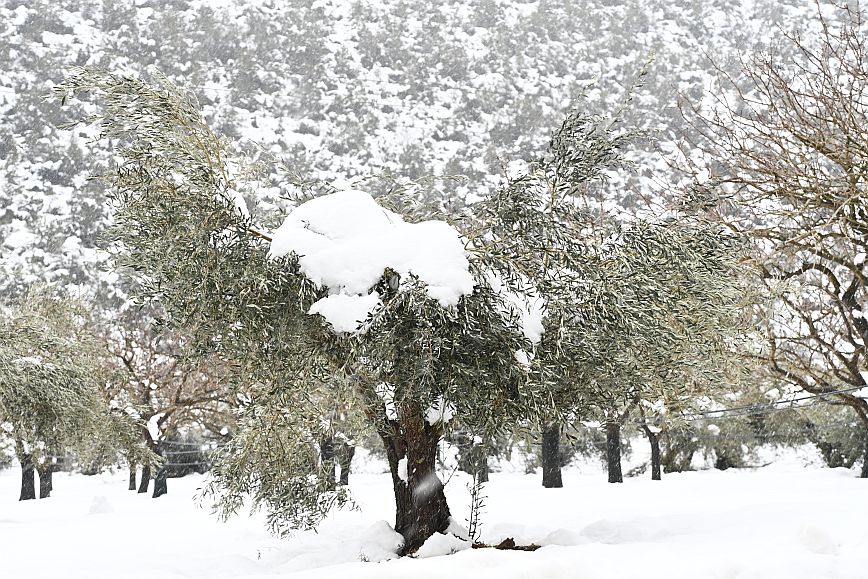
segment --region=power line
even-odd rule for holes
[[[798,397],[788,400],[781,400],[764,404],[760,403],[694,413],[677,416],[682,421],[691,422],[704,420],[767,414],[779,411],[786,410],[806,408],[822,404],[825,398],[832,395],[852,392],[864,389],[865,385]],[[813,403],[798,405],[793,403],[814,399]],[[642,421],[637,419],[636,424],[642,425]]]

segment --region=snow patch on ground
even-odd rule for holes
[[[285,576],[325,579],[474,577],[482,579],[640,577],[647,579],[804,579],[865,577],[868,568],[866,483],[849,470],[807,467],[798,456],[763,468],[665,474],[661,482],[644,477],[626,479],[623,484],[608,484],[598,465],[566,468],[563,489],[542,489],[539,474],[493,473],[487,485],[480,540],[493,545],[511,536],[519,546],[534,543],[543,547],[533,553],[466,548],[449,556],[437,557],[467,544],[450,535],[437,535],[421,552],[426,558],[394,558],[402,539],[387,522],[395,517],[390,474],[382,472],[384,463],[365,452],[357,452],[349,487],[360,509],[333,513],[316,532],[302,532],[283,540],[267,534],[262,513],[238,516],[222,524],[192,498],[205,481],[200,475],[168,480],[169,494],[158,499],[128,490],[126,472],[88,477],[55,472],[51,499],[18,502],[19,468],[1,471],[0,577],[39,579],[142,579],[149,577],[180,579],[261,579]],[[469,517],[468,475],[458,472],[445,488],[455,522]],[[45,544],[51,547],[51,557],[44,557]]]
[[[415,553],[415,558],[424,558],[455,554],[463,550],[470,548],[470,543],[451,534],[434,533]]]

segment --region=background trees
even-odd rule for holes
[[[130,460],[151,458],[141,445],[125,445],[136,426],[131,418],[110,409],[101,392],[110,378],[99,357],[99,351],[85,313],[78,304],[54,296],[43,289],[33,289],[0,321],[0,416],[5,426],[5,434],[14,439],[16,453],[22,466],[22,483],[21,500],[35,499],[34,470],[40,473],[40,498],[48,497],[52,488],[52,473],[55,457],[66,451],[76,451],[86,460],[99,444],[111,438],[115,454],[123,451]]]
[[[796,391],[829,395],[850,407],[868,429],[868,402],[860,392],[866,386],[868,323],[863,313],[868,301],[866,254],[868,246],[868,199],[865,168],[868,157],[864,135],[868,102],[868,60],[861,13],[843,8],[830,20],[818,4],[815,35],[786,34],[782,42],[794,56],[792,62],[771,51],[748,60],[738,82],[726,76],[723,81],[729,92],[706,110],[695,110],[694,124],[703,136],[701,145],[716,166],[715,176],[733,192],[737,203],[727,215],[733,227],[752,235],[768,298],[758,304],[764,324],[765,344],[761,356],[776,378]]]
[[[196,357],[187,351],[183,338],[167,331],[158,333],[152,328],[128,321],[123,325],[115,323],[104,337],[110,358],[109,363],[117,368],[116,380],[110,384],[107,394],[115,406],[122,409],[141,423],[140,436],[153,452],[166,456],[172,451],[175,458],[194,455],[189,444],[184,448],[176,448],[182,441],[172,441],[190,432],[207,433],[219,439],[228,434],[234,425],[233,409],[236,405],[227,385],[218,377],[222,370],[220,361]],[[135,485],[136,470],[140,465],[143,470],[138,492],[147,492],[151,473],[151,464],[130,464],[132,489]],[[171,467],[162,467],[158,472],[158,483],[155,487],[154,497],[166,493],[166,475],[172,471]],[[192,460],[181,460],[182,464]]]

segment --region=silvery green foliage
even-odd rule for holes
[[[444,308],[427,296],[423,283],[387,270],[376,288],[383,302],[359,334],[334,335],[318,317],[307,314],[311,304],[328,294],[328,288],[318,288],[300,272],[296,255],[268,260],[266,237],[253,227],[250,215],[239,209],[238,192],[245,174],[229,170],[244,165],[227,141],[217,136],[204,122],[194,97],[157,74],[151,83],[94,69],[78,69],[53,91],[60,101],[91,91],[105,112],[84,121],[98,123],[102,137],[117,142],[120,165],[104,175],[116,207],[116,225],[112,231],[119,265],[137,276],[142,300],[158,300],[166,310],[166,323],[184,329],[193,347],[221,355],[232,369],[242,403],[239,431],[217,465],[212,489],[220,498],[219,510],[227,515],[238,509],[245,495],[252,494],[255,505],[267,507],[274,530],[312,526],[332,507],[347,503],[346,489],[336,488],[319,466],[317,440],[321,419],[337,404],[356,404],[369,426],[383,433],[397,426],[376,390],[380,383],[392,386],[391,401],[402,413],[422,417],[426,408],[441,398],[453,406],[466,423],[487,431],[501,428],[508,417],[536,413],[546,399],[536,385],[530,388],[512,353],[530,345],[511,318],[503,315],[502,297],[488,286],[482,260],[471,264],[478,288],[452,308]]]
[[[117,140],[121,165],[103,175],[116,208],[116,224],[110,236],[118,249],[117,264],[137,279],[139,299],[158,301],[166,313],[164,323],[184,330],[194,351],[212,352],[226,360],[242,407],[238,431],[216,467],[212,490],[220,489],[218,510],[226,516],[237,510],[245,493],[251,493],[255,506],[268,509],[275,530],[309,526],[325,514],[322,507],[346,503],[345,490],[326,487],[322,473],[308,467],[318,464],[317,446],[307,439],[333,397],[323,383],[326,359],[316,346],[326,333],[305,311],[324,293],[299,274],[294,256],[279,260],[267,259],[267,246],[251,226],[250,217],[239,209],[236,175],[229,172],[230,163],[237,160],[228,142],[215,134],[206,126],[194,97],[157,74],[152,83],[92,69],[80,69],[54,90],[62,98],[93,90],[105,113],[86,121],[99,121],[102,137]]]
[[[0,420],[4,425],[4,434],[25,445],[38,461],[54,452],[73,451],[85,462],[109,447],[117,459],[121,455],[130,460],[153,461],[154,457],[140,443],[138,434],[140,427],[123,412],[110,409],[101,392],[112,377],[105,367],[96,342],[89,330],[87,317],[79,304],[53,295],[46,288],[32,288],[0,318]]]
[[[492,255],[503,257],[496,264],[518,293],[545,298],[545,331],[533,354],[533,381],[547,384],[555,407],[603,420],[622,422],[629,410],[641,402],[658,402],[672,410],[687,406],[697,393],[728,380],[732,372],[742,295],[738,281],[741,241],[707,219],[692,202],[679,212],[627,214],[606,197],[605,177],[612,171],[625,168],[624,151],[638,135],[620,128],[620,111],[608,119],[576,108],[553,135],[547,153],[480,206],[483,222],[494,225],[478,237]]]

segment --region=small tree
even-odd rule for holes
[[[110,327],[105,336],[110,361],[118,368],[115,380],[109,385],[108,394],[114,404],[144,424],[139,434],[153,453],[161,453],[160,443],[179,434],[183,429],[196,428],[213,431],[216,436],[234,422],[233,410],[235,405],[228,387],[218,376],[222,367],[218,360],[192,356],[181,336],[166,331],[159,334],[149,327],[142,327],[135,322]],[[138,491],[142,494],[148,490],[152,464],[130,464],[130,489],[134,488],[136,467],[141,466],[142,475]],[[153,496],[157,497],[167,493],[166,467],[158,470]]]

